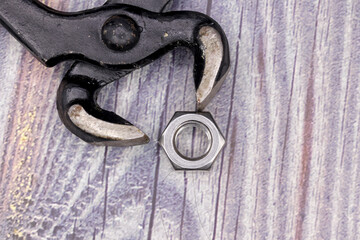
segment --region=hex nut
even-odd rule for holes
[[[160,139],[160,143],[170,160],[175,170],[209,170],[224,146],[225,144],[225,140],[221,132],[215,122],[212,116],[209,112],[203,112],[199,113],[193,112],[176,112],[170,122],[165,129]],[[179,130],[189,124],[195,124],[202,128],[206,129],[209,135],[210,142],[210,146],[207,152],[201,157],[192,159],[182,155],[177,149],[175,143],[175,139]]]

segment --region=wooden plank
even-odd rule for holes
[[[237,0],[180,0],[174,2],[173,10],[185,9],[208,13],[222,25],[229,38],[232,62],[231,71],[222,89],[207,109],[212,113],[227,139],[227,145],[209,172],[175,172],[164,153],[156,141],[175,111],[194,110],[194,87],[192,81],[192,56],[187,50],[179,49],[123,79],[106,87],[100,97],[101,105],[130,120],[153,139],[148,145],[127,148],[95,147],[82,142],[67,131],[58,118],[55,103],[57,87],[69,63],[49,69],[42,66],[7,33],[5,29],[0,28],[0,71],[1,75],[0,102],[0,239],[359,239],[360,157],[360,88],[360,2],[349,0],[289,0],[285,1]],[[63,0],[45,2],[50,6],[63,11],[74,11],[102,5],[104,1],[85,1]]]

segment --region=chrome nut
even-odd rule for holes
[[[225,140],[223,136],[210,113],[206,112],[197,113],[193,112],[176,112],[175,114],[161,136],[160,143],[170,160],[176,171],[177,170],[209,170],[225,144]],[[183,155],[177,148],[176,143],[176,138],[187,125],[195,125],[203,130],[208,138],[209,142],[209,145],[206,151],[202,156],[195,158],[191,158]]]

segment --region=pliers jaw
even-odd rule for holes
[[[195,54],[195,65],[194,70],[197,104],[197,110],[203,110],[217,93],[226,77],[229,70],[230,63],[229,48],[225,33],[221,29],[218,25],[216,29],[212,26],[204,26],[199,30],[200,51]],[[199,66],[200,62],[204,65]],[[200,69],[196,69],[197,66]]]
[[[194,53],[194,78],[198,111],[204,109],[219,89],[222,84],[230,65],[228,41],[225,34],[217,22],[204,14],[186,11],[180,12],[162,12],[169,2],[164,0],[158,1],[157,5],[151,5],[152,9],[144,9],[147,1],[136,0],[139,6],[131,6],[128,0],[114,0],[107,2],[104,6],[76,13],[65,13],[56,11],[43,5],[36,0],[31,1],[19,0],[3,0],[0,9],[0,22],[45,65],[52,66],[62,61],[69,60],[76,60],[65,76],[58,90],[57,107],[61,119],[69,130],[85,141],[97,144],[123,146],[135,145],[147,143],[149,139],[144,133],[135,127],[131,123],[115,114],[100,108],[96,101],[98,93],[102,87],[154,61],[163,55],[177,47],[187,47]]]
[[[119,146],[128,146],[144,144],[149,142],[148,136],[129,122],[121,117],[112,112],[102,109],[97,103],[97,97],[100,90],[110,82],[123,77],[129,73],[129,71],[110,71],[104,68],[94,65],[90,65],[86,63],[78,62],[72,66],[63,79],[58,89],[57,100],[57,107],[59,115],[63,123],[70,131],[83,140],[96,145]]]

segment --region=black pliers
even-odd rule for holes
[[[65,60],[75,60],[74,64],[66,74],[58,90],[57,107],[61,119],[68,129],[82,139],[88,142],[101,145],[107,145],[126,146],[146,143],[149,139],[144,133],[127,121],[114,113],[101,109],[96,101],[98,93],[102,87],[150,63],[166,53],[177,47],[188,47],[194,54],[194,77],[196,90],[198,111],[203,109],[221,86],[230,65],[228,41],[219,24],[209,17],[201,13],[188,11],[164,12],[169,0],[110,0],[101,7],[74,13],[66,13],[57,11],[46,6],[36,0],[1,0],[0,9],[0,21],[10,32],[16,38],[31,51],[34,56],[46,66],[51,67]]]

